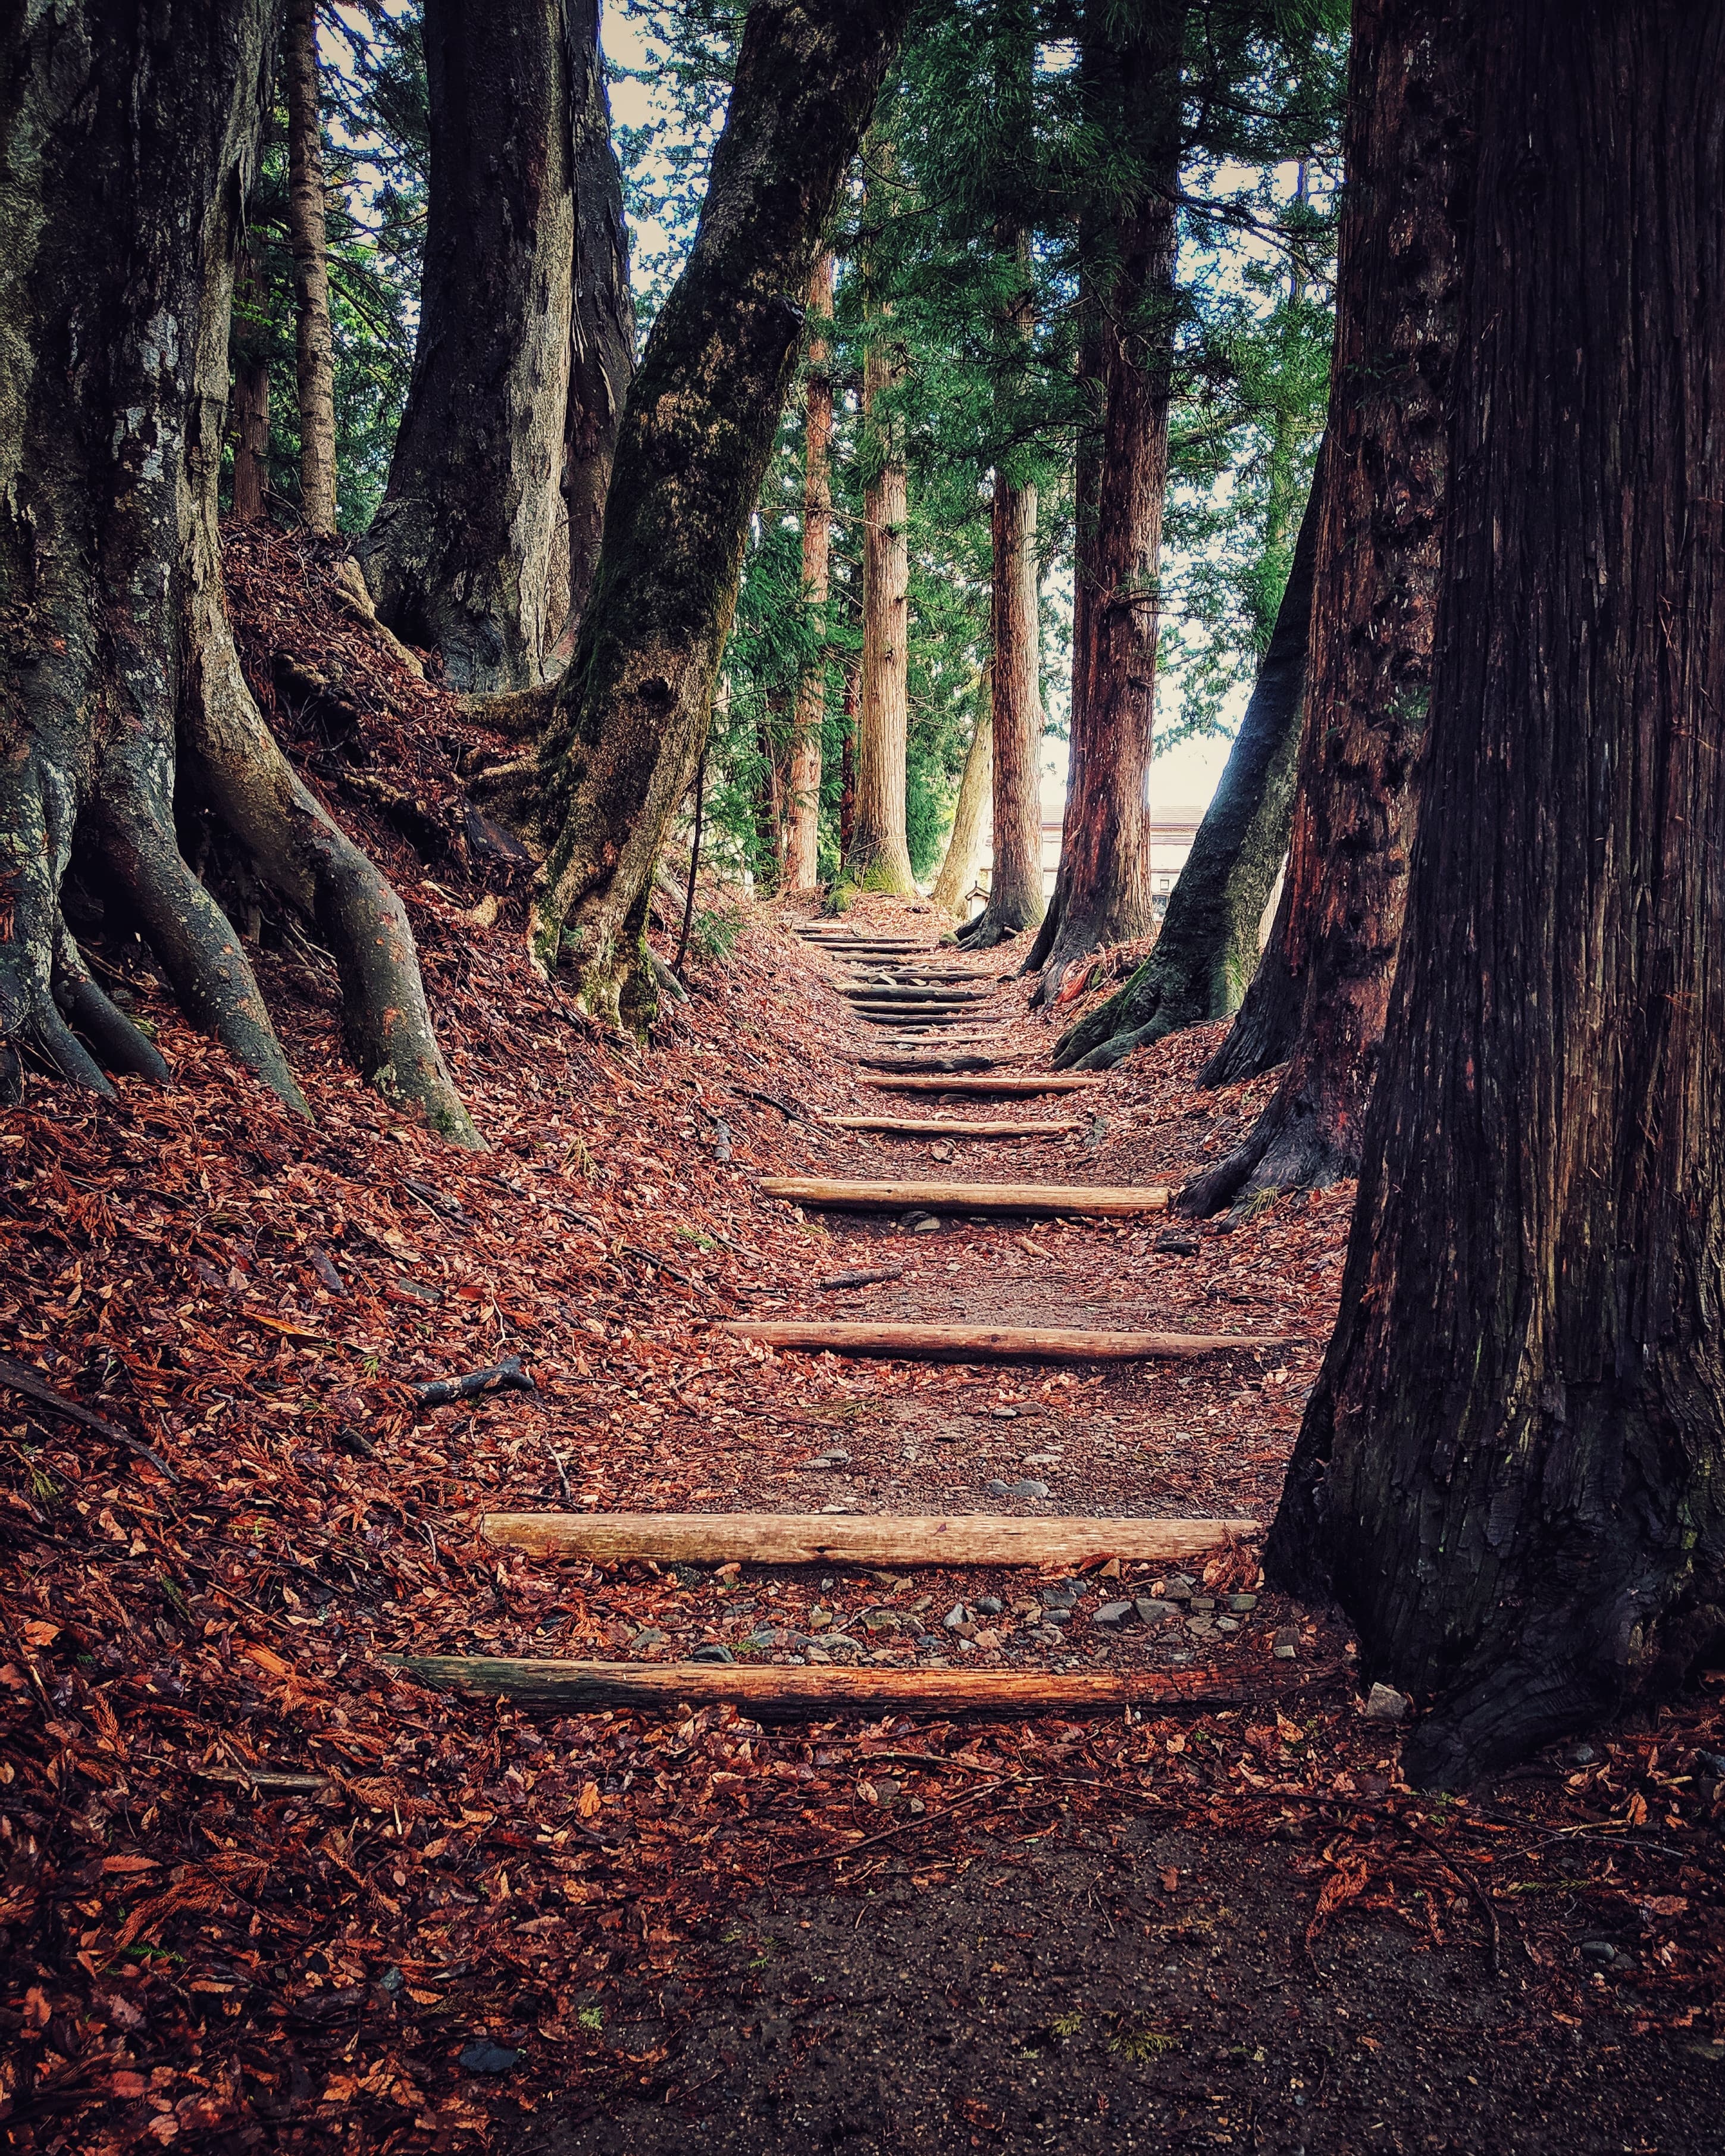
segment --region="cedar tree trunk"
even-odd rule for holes
[[[543,870],[530,931],[536,958],[549,972],[568,947],[580,1007],[608,1020],[645,1024],[655,998],[642,941],[654,866],[670,819],[691,781],[710,722],[712,690],[734,607],[747,536],[802,336],[803,304],[825,224],[905,27],[909,0],[756,0],[746,21],[726,120],[691,257],[657,321],[624,410],[593,593],[542,757],[543,821],[557,834]]]
[[[286,0],[282,51],[288,121],[290,239],[295,270],[296,313],[296,370],[300,437],[300,508],[305,524],[316,533],[332,534],[337,527],[333,339],[330,305],[316,0]]]
[[[1074,658],[1075,690],[1071,762],[1055,891],[1024,970],[1042,969],[1037,999],[1051,1002],[1070,964],[1101,946],[1148,934],[1153,924],[1148,793],[1159,618],[1159,560],[1168,469],[1168,421],[1175,316],[1176,197],[1181,145],[1181,67],[1187,10],[1183,0],[1146,0],[1122,16],[1097,6],[1086,12],[1085,37],[1104,45],[1096,74],[1117,115],[1129,172],[1111,220],[1092,226],[1105,257],[1090,274],[1099,312],[1103,388],[1103,431],[1092,541],[1080,564],[1088,585]]]
[[[1260,962],[1260,925],[1286,850],[1293,803],[1295,760],[1301,729],[1322,485],[1322,450],[1319,480],[1308,500],[1273,633],[1226,767],[1168,904],[1164,922],[1150,955],[1121,990],[1060,1040],[1053,1059],[1058,1068],[1108,1069],[1137,1048],[1178,1029],[1220,1019],[1238,1007]]]
[[[804,429],[805,465],[802,537],[802,580],[804,599],[824,617],[829,588],[830,524],[830,457],[834,422],[834,398],[828,330],[833,315],[834,261],[829,251],[819,260],[809,290],[810,331]],[[799,682],[788,786],[790,818],[787,867],[788,888],[793,891],[810,891],[819,884],[818,844],[825,672],[824,649]]]
[[[990,947],[1040,921],[1045,904],[1041,869],[1040,768],[1042,717],[1040,697],[1036,486],[1014,485],[997,471],[991,514],[993,570],[991,606],[992,856],[988,901],[983,912],[958,930],[958,939],[970,950]]]
[[[907,475],[900,441],[902,429],[895,412],[880,410],[900,376],[900,351],[886,328],[884,311],[878,314],[865,355],[863,398],[865,454],[874,465],[865,488],[862,587],[862,648],[851,839],[843,860],[843,878],[866,888],[910,899],[917,895],[906,844],[908,586]]]
[[[946,852],[930,896],[936,911],[950,917],[963,915],[974,885],[991,812],[993,766],[992,743],[993,717],[990,667],[985,664],[978,682],[973,730],[963,773]]]
[[[1301,996],[1299,1030],[1280,1087],[1242,1145],[1186,1188],[1180,1208],[1199,1217],[1268,1192],[1327,1184],[1354,1173],[1396,959],[1418,796],[1416,763],[1427,711],[1447,459],[1447,418],[1461,305],[1462,258],[1472,178],[1474,77],[1465,33],[1474,0],[1357,0],[1346,143],[1349,174],[1338,240],[1337,314],[1307,701],[1289,861],[1266,1005],[1286,991],[1281,962]]]
[[[1615,1712],[1625,1700],[1677,1676],[1725,1620],[1725,1361],[1718,1306],[1725,1229],[1725,14],[1680,0],[1533,0],[1482,14],[1478,169],[1431,690],[1426,817],[1414,847],[1403,951],[1369,1124],[1338,1325],[1301,1435],[1266,1562],[1304,1591],[1332,1585],[1360,1631],[1363,1673],[1407,1687],[1424,1709],[1403,1753],[1410,1779],[1454,1787]],[[1455,53],[1453,18],[1433,30]]]
[[[180,852],[175,820],[177,778],[223,813],[258,874],[304,904],[341,958],[347,1040],[369,1075],[394,1098],[417,1101],[450,1135],[476,1142],[433,1042],[414,953],[398,900],[288,772],[240,677],[222,596],[214,506],[226,398],[233,259],[257,146],[272,21],[268,0],[166,0],[146,14],[105,21],[49,11],[30,27],[0,96],[12,178],[0,216],[0,332],[13,396],[0,410],[0,460],[8,476],[0,526],[0,583],[28,599],[0,669],[0,834],[13,910],[12,939],[0,947],[0,1083],[16,1092],[24,1050],[99,1092],[110,1090],[101,1066],[167,1080],[167,1066],[90,979],[60,910],[59,886],[74,858],[127,903],[187,1011],[292,1105],[303,1107],[235,932]]]
[[[264,519],[269,488],[270,372],[264,345],[266,331],[263,283],[250,254],[243,249],[235,281],[233,383],[230,411],[230,430],[233,439],[233,516],[237,522],[255,522]]]
[[[436,647],[452,687],[483,693],[531,687],[567,614],[569,530],[559,496],[569,413],[576,213],[572,157],[572,67],[579,0],[521,0],[520,5],[473,9],[455,0],[426,0],[424,29],[431,134],[430,194],[413,373],[384,497],[363,547],[366,572],[382,620],[410,642]],[[603,96],[591,64],[583,74],[592,94]],[[588,10],[581,28],[589,36],[597,28]]]

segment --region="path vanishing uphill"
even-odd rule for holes
[[[1317,1676],[1298,1624],[1276,1625],[1263,1599],[1255,1553],[1263,1524],[1251,1516],[880,1510],[860,1517],[840,1499],[816,1512],[490,1513],[481,1525],[488,1542],[542,1559],[781,1568],[839,1565],[1041,1575],[1038,1594],[963,1591],[944,1619],[930,1611],[904,1640],[853,1661],[843,1630],[789,1638],[801,1650],[750,1667],[722,1649],[685,1661],[598,1661],[444,1655],[404,1658],[398,1666],[427,1681],[557,1709],[731,1702],[769,1721],[847,1712],[1003,1715],[1103,1712],[1284,1693]],[[1115,1232],[1153,1222],[1169,1205],[1168,1183],[1055,1180],[1041,1169],[1047,1147],[1091,1126],[1099,1133],[1108,1077],[1060,1075],[1032,1066],[1013,1034],[1018,1012],[1003,1006],[1002,979],[911,936],[839,924],[808,923],[798,932],[820,957],[855,1075],[854,1113],[806,1112],[773,1096],[815,1149],[827,1132],[908,1145],[949,1173],[839,1177],[819,1170],[758,1178],[763,1199],[858,1226],[865,1235],[922,1238],[957,1225],[993,1231],[988,1270],[999,1268],[1003,1240],[1042,1255],[1013,1224]],[[1002,1316],[813,1312],[719,1321],[713,1331],[775,1353],[949,1366],[961,1377],[999,1364],[1032,1386],[1041,1373],[1236,1358],[1255,1371],[1303,1342],[1284,1332],[1075,1325],[1057,1291]],[[991,1477],[981,1495],[1021,1502],[1051,1497],[1042,1474]],[[892,1288],[906,1267],[884,1265],[837,1274],[819,1289]],[[915,1113],[893,1114],[880,1097],[915,1087],[936,1096]],[[1019,1461],[1057,1476],[1065,1468],[1064,1441]],[[1089,1619],[1089,1653],[1074,1659],[1066,1629],[1081,1609]],[[990,1167],[1004,1147],[1033,1165],[1009,1181]],[[996,1406],[999,1420],[1034,1424],[1038,1410],[1031,1403]],[[824,1464],[849,1465],[841,1447]]]

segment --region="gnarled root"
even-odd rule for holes
[[[1190,1218],[1207,1218],[1232,1205],[1237,1213],[1262,1196],[1281,1194],[1303,1188],[1322,1188],[1358,1172],[1358,1132],[1351,1143],[1322,1106],[1290,1072],[1240,1145],[1179,1192],[1173,1209]]]

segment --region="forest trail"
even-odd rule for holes
[[[146,2108],[151,2071],[197,2072],[213,2125],[182,2124],[182,2148],[263,2121],[284,2148],[321,2148],[338,2123],[404,2150],[760,2149],[845,2136],[859,2150],[1163,2147],[1226,2134],[1261,2148],[1480,2145],[1470,2120],[1526,2118],[1525,2149],[1646,2144],[1701,2156],[1719,1934],[1684,1793],[1714,1754],[1708,1709],[1668,1712],[1463,1804],[1433,1809],[1398,1787],[1396,1727],[1359,1715],[1335,1629],[1260,1589],[1242,1547],[1204,1605],[1205,1560],[941,1566],[834,1552],[798,1564],[532,1553],[485,1532],[501,1515],[824,1522],[830,1537],[967,1517],[1070,1536],[1112,1519],[1268,1518],[1330,1319],[1352,1192],[1307,1195],[1228,1229],[1148,1217],[1081,1222],[813,1211],[759,1192],[778,1174],[1123,1186],[1170,1183],[1233,1141],[1265,1091],[1195,1091],[1215,1029],[1163,1044],[1089,1086],[1011,1112],[1077,1127],[988,1140],[838,1127],[876,1094],[871,1060],[960,1060],[859,1019],[780,911],[713,905],[713,948],[646,1055],[575,1026],[526,978],[510,883],[490,926],[476,870],[418,880],[402,842],[395,856],[459,1075],[495,1150],[456,1157],[342,1066],[314,952],[259,954],[319,1120],[308,1132],[187,1028],[142,963],[123,981],[179,1079],[107,1106],[50,1086],[11,1118],[5,1193],[16,1262],[0,1319],[47,1384],[157,1450],[176,1476],[8,1395],[6,1785],[0,1816],[39,1852],[8,1886],[13,1923],[62,1910],[35,1979],[49,2015],[107,2062],[66,2097],[76,2146]],[[726,1328],[801,1319],[1292,1336],[1296,1346],[1174,1363],[855,1360],[777,1349]],[[677,1698],[573,1712],[424,1687],[394,1659],[429,1655],[624,1666]],[[1009,977],[988,982],[989,1057],[1034,1083],[1052,1034]],[[984,1674],[1050,1688],[1045,1712],[955,1716],[932,1688]],[[514,1356],[531,1386],[424,1406],[414,1389]],[[792,1722],[675,1682],[691,1667],[809,1699]],[[812,1697],[850,1672],[875,1687],[866,1710]],[[1099,1677],[1142,1704],[1074,1712]],[[991,1099],[958,1093],[937,1114],[995,1119]],[[1584,2087],[1591,2143],[1553,2097]],[[941,957],[981,981],[1001,963]],[[929,921],[871,900],[880,924]]]

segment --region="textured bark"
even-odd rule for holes
[[[1046,920],[1026,959],[1026,970],[1042,969],[1038,999],[1053,1000],[1069,965],[1103,945],[1147,934],[1153,925],[1148,792],[1159,620],[1159,562],[1166,491],[1175,310],[1176,200],[1181,143],[1181,64],[1187,10],[1183,0],[1149,0],[1132,12],[1094,6],[1086,13],[1084,38],[1101,50],[1092,63],[1091,90],[1115,114],[1129,174],[1109,224],[1091,226],[1104,258],[1088,273],[1098,309],[1103,402],[1102,441],[1096,484],[1094,539],[1081,550],[1079,569],[1087,586],[1075,642],[1073,741],[1059,872]]]
[[[802,538],[802,583],[806,601],[824,613],[829,598],[830,541],[830,456],[834,421],[834,398],[827,331],[833,313],[834,266],[831,253],[823,253],[811,281],[809,304],[811,320],[804,428],[805,463]],[[824,653],[799,682],[788,784],[790,818],[787,861],[788,887],[794,891],[811,891],[819,883],[818,840],[825,676]]]
[[[842,862],[845,879],[870,889],[911,899],[916,893],[907,848],[906,805],[908,605],[907,478],[896,418],[879,400],[890,395],[901,372],[901,357],[883,313],[875,313],[865,357],[863,396],[865,452],[875,466],[865,488],[860,710],[850,839]]]
[[[985,664],[978,683],[973,730],[964,766],[945,854],[930,896],[936,911],[950,917],[962,915],[974,888],[983,840],[988,833],[992,799],[993,767],[993,725],[991,665]]]
[[[1296,930],[1296,888],[1291,875],[1285,874],[1271,933],[1228,1034],[1197,1075],[1199,1086],[1215,1088],[1262,1075],[1288,1060],[1297,1038],[1303,998],[1303,981],[1294,973],[1290,941]],[[1292,833],[1301,828],[1296,785],[1286,868],[1292,868]],[[1308,842],[1301,840],[1302,856],[1309,860]],[[1309,920],[1310,904],[1301,909],[1302,917]]]
[[[618,449],[595,585],[542,759],[545,823],[556,832],[536,897],[531,932],[536,957],[549,970],[569,945],[580,1006],[609,1020],[644,1024],[655,1002],[641,942],[654,865],[707,736],[713,685],[734,607],[744,547],[801,337],[803,305],[823,230],[906,23],[909,1],[757,0],[747,20],[727,116],[691,255],[660,316],[631,389]]]
[[[329,534],[337,528],[333,338],[330,305],[316,0],[286,0],[282,52],[288,121],[290,239],[295,269],[296,318],[296,376],[300,434],[300,511],[305,523],[314,531]]]
[[[1326,1184],[1355,1173],[1399,939],[1418,793],[1416,764],[1426,716],[1447,467],[1447,418],[1461,305],[1462,259],[1474,167],[1471,112],[1476,90],[1466,40],[1474,0],[1358,0],[1346,144],[1350,176],[1339,237],[1337,326],[1307,703],[1279,950],[1301,996],[1299,1030],[1280,1087],[1242,1145],[1186,1189],[1181,1209],[1200,1216],[1269,1192]],[[1270,1004],[1281,983],[1273,970],[1266,984]]]
[[[1238,1008],[1260,963],[1260,926],[1286,850],[1293,803],[1296,753],[1301,726],[1322,482],[1308,500],[1275,628],[1224,771],[1168,902],[1163,924],[1151,955],[1117,994],[1070,1029],[1055,1046],[1055,1067],[1110,1068],[1134,1050],[1183,1028],[1220,1019]]]
[[[233,439],[233,517],[239,522],[258,522],[264,517],[269,489],[270,377],[267,356],[264,349],[263,286],[252,259],[244,253],[236,275],[234,307],[235,322],[234,374],[230,409],[230,429]]]
[[[572,654],[596,572],[607,496],[624,403],[634,368],[635,321],[620,172],[613,140],[601,60],[599,0],[563,0],[572,27],[569,42],[571,161],[575,218],[570,362],[561,491],[567,545],[553,553],[548,619],[563,622],[550,663],[560,669]]]
[[[1718,1300],[1725,1237],[1724,889],[1717,870],[1725,819],[1725,440],[1714,421],[1725,392],[1725,16],[1677,1],[1532,0],[1484,16],[1476,236],[1471,250],[1431,700],[1426,816],[1414,850],[1407,922],[1334,1338],[1301,1435],[1271,1547],[1277,1577],[1333,1587],[1360,1630],[1363,1674],[1389,1677],[1426,1705],[1403,1755],[1411,1778],[1453,1786],[1616,1712],[1626,1700],[1676,1675],[1725,1621],[1725,1371]]]
[[[983,911],[958,930],[958,938],[969,950],[989,947],[1038,923],[1045,909],[1040,854],[1040,626],[1038,604],[1037,490],[1034,485],[1015,485],[997,473],[991,514],[993,572],[991,604],[992,850],[988,896]]]
[[[15,1088],[20,1048],[44,1055],[69,1078],[105,1090],[99,1063],[166,1079],[166,1066],[90,981],[59,911],[59,884],[72,858],[129,906],[189,1012],[294,1106],[302,1106],[234,931],[180,852],[175,825],[176,779],[183,772],[212,794],[286,773],[240,677],[221,595],[214,505],[226,396],[232,262],[258,139],[271,25],[267,0],[179,1],[136,18],[39,18],[0,94],[12,178],[0,218],[0,331],[8,393],[0,407],[0,581],[22,600],[0,657],[0,828],[13,903],[13,938],[0,948],[0,1067]],[[406,1040],[404,1003],[424,995],[398,903],[399,947],[380,948],[377,916],[351,919],[344,976],[352,1039]],[[276,880],[285,851],[323,842],[302,829],[322,814],[287,775],[277,814],[232,818],[252,867]],[[388,891],[370,866],[334,833],[332,851],[354,891]],[[405,1068],[390,1091],[438,1110],[427,1084]],[[307,909],[339,939],[343,926],[322,902]]]
[[[594,485],[601,490],[626,376],[633,316],[614,297],[627,261],[617,228],[621,203],[596,59],[597,13],[580,0],[534,0],[478,11],[454,0],[427,0],[424,29],[431,125],[431,179],[420,316],[413,377],[386,492],[363,550],[367,575],[384,622],[410,641],[437,648],[452,686],[476,693],[525,688],[537,680],[570,613],[573,553],[592,554]],[[577,259],[601,288],[575,304]],[[578,205],[576,143],[584,146],[581,177],[598,198]]]

